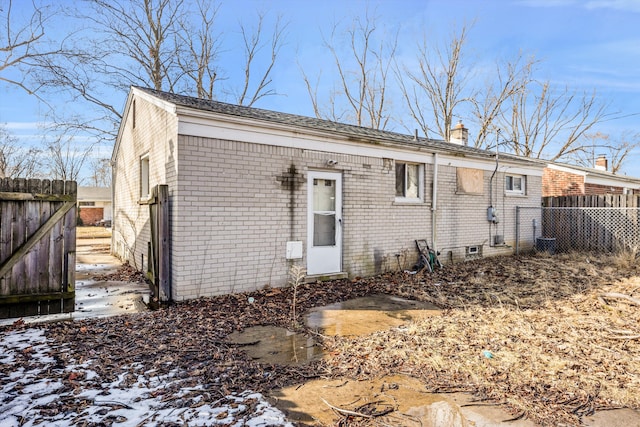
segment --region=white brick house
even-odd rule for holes
[[[415,239],[425,239],[440,251],[443,263],[474,257],[514,253],[515,206],[540,206],[543,165],[521,158],[501,154],[498,162],[494,153],[461,145],[310,118],[204,100],[135,87],[130,90],[112,158],[114,171],[113,251],[144,272],[150,235],[148,207],[140,202],[157,183],[169,186],[169,230],[171,298],[178,300],[287,285],[291,264],[303,265],[311,276],[364,276],[397,269],[410,269],[416,259]],[[489,221],[490,206],[500,222]]]

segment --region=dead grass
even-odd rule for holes
[[[94,226],[77,226],[76,229],[76,237],[79,239],[104,238],[111,237],[111,229],[109,228]]]
[[[291,327],[294,290],[288,287],[181,302],[162,310],[103,319],[45,325],[47,337],[64,349],[56,355],[63,365],[77,364],[91,354],[96,385],[122,376],[135,379],[141,371],[153,370],[159,377],[176,370],[187,376],[194,389],[189,396],[167,390],[166,403],[177,408],[217,401],[218,394],[203,398],[202,389],[219,390],[221,394],[249,390],[263,392],[319,377],[369,379],[391,374],[405,374],[416,378],[431,391],[471,391],[481,399],[508,404],[516,416],[521,414],[541,425],[578,425],[581,418],[594,410],[621,407],[640,408],[640,308],[634,301],[640,299],[640,270],[636,259],[578,253],[574,254],[487,258],[449,266],[432,274],[414,275],[392,272],[375,277],[319,283],[301,283],[296,291],[296,324],[303,325],[302,316],[311,308],[380,292],[435,303],[443,308],[442,315],[358,338],[324,337],[328,358],[301,366],[264,364],[251,360],[241,349],[224,343],[229,333],[260,324]],[[84,399],[60,399],[66,410],[82,412]],[[41,371],[52,382],[69,372]],[[360,425],[377,425],[364,419]],[[610,295],[627,295],[629,299]]]
[[[554,257],[536,256],[517,259],[513,262],[482,263],[472,280],[464,280],[464,270],[456,282],[434,284],[428,276],[413,292],[449,308],[441,316],[428,318],[405,327],[353,339],[336,339],[330,344],[333,357],[329,363],[334,374],[361,377],[391,373],[405,373],[422,379],[432,391],[465,390],[474,391],[484,398],[508,404],[516,414],[523,414],[542,425],[579,424],[580,418],[598,409],[622,407],[640,408],[640,318],[640,307],[627,300],[602,298],[603,293],[619,293],[636,299],[640,291],[640,276],[619,277],[623,267],[628,274],[637,263],[615,257],[595,260],[582,253]]]

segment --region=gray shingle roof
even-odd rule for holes
[[[444,142],[446,141],[424,138],[416,138],[410,135],[335,122],[326,120],[227,103],[154,90],[149,88],[137,87],[135,88],[158,98],[178,106],[255,120],[281,124],[299,128],[321,131],[337,134],[366,142],[382,142],[427,147],[439,152],[450,152],[485,157],[493,157],[495,152]],[[529,159],[511,155],[504,155],[504,158],[517,161],[521,161],[529,163]]]

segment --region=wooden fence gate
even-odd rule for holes
[[[156,185],[152,190],[152,196],[149,201],[149,211],[151,238],[148,248],[147,277],[151,283],[151,288],[152,294],[158,298],[158,303],[165,303],[171,300],[170,262],[169,241],[169,193],[167,185]]]
[[[76,215],[77,183],[72,181],[0,178],[0,318],[7,318],[73,312],[75,303]]]

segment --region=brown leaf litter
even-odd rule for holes
[[[82,381],[107,382],[122,378],[121,387],[132,386],[141,370],[162,376],[177,371],[184,379],[183,386],[193,391],[162,390],[164,402],[177,407],[215,402],[228,394],[250,390],[262,392],[304,382],[316,377],[366,379],[392,374],[404,374],[420,380],[431,392],[464,391],[474,392],[479,399],[506,404],[516,416],[525,416],[541,425],[578,425],[581,418],[595,411],[623,407],[640,409],[640,309],[632,301],[639,297],[640,283],[636,262],[603,255],[572,254],[568,255],[488,258],[449,266],[435,273],[411,275],[394,271],[375,277],[297,286],[295,320],[292,288],[270,288],[255,292],[182,302],[158,311],[105,318],[32,326],[45,329],[47,336],[65,349],[53,355],[58,366],[89,364],[96,377]],[[257,325],[273,325],[300,329],[305,312],[312,308],[374,293],[385,293],[433,303],[443,308],[443,314],[363,337],[320,337],[327,350],[327,358],[301,366],[269,365],[250,360],[241,347],[224,340],[231,332]],[[68,397],[41,409],[42,414],[79,410],[88,402]],[[348,425],[376,425],[375,418],[355,418]],[[72,391],[78,377],[66,372],[63,385]],[[625,295],[632,300],[607,296],[613,293]],[[2,365],[3,375],[15,367]],[[18,323],[13,328],[26,328]]]

